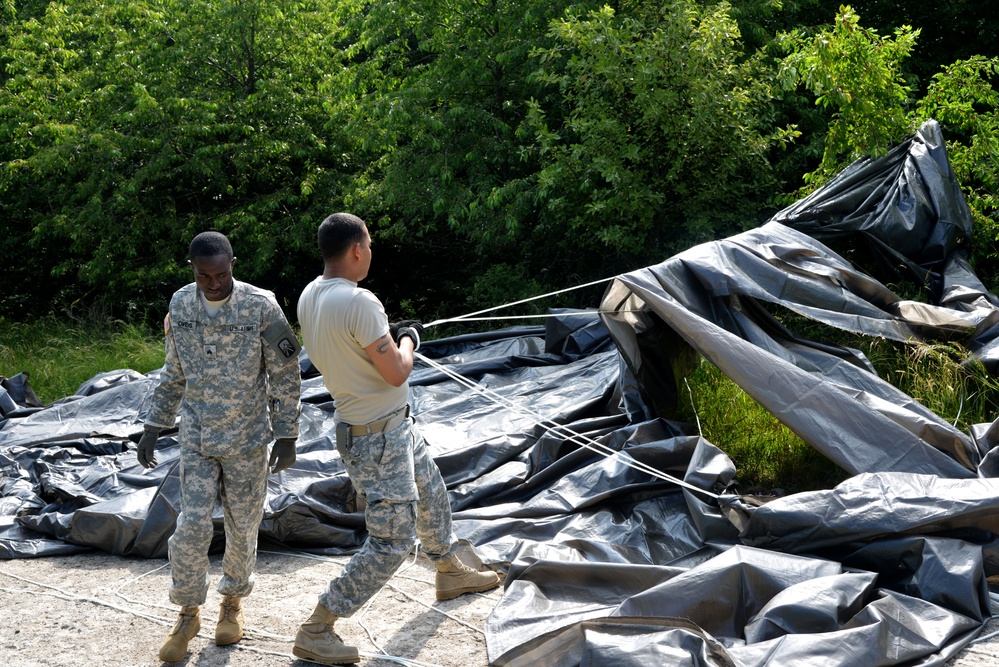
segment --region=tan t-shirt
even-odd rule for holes
[[[299,299],[297,311],[305,349],[310,359],[323,375],[324,383],[333,398],[338,420],[353,424],[364,424],[380,418],[404,406],[408,400],[408,382],[396,388],[384,380],[364,349],[388,332],[388,320],[381,302],[369,291],[358,287],[356,283],[342,278],[326,279],[319,277],[307,285]]]

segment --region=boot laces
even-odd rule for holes
[[[235,624],[236,620],[235,616],[241,608],[238,602],[229,600],[228,598],[224,598],[221,604],[222,609],[221,614],[224,619]]]
[[[466,564],[457,557],[452,557],[452,558],[444,562],[446,569],[442,570],[443,573],[460,574],[466,574],[476,572],[478,571],[476,570]]]
[[[171,635],[175,634],[186,633],[187,627],[193,623],[199,612],[187,612],[182,610],[179,614],[178,618],[171,633]]]

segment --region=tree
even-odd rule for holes
[[[116,307],[162,308],[162,298],[187,277],[183,262],[186,243],[196,232],[212,227],[230,235],[239,251],[241,276],[278,287],[300,264],[273,260],[312,253],[316,210],[325,211],[350,169],[338,145],[340,135],[330,127],[319,90],[335,77],[337,22],[325,1],[221,2],[151,0],[123,3],[70,0],[50,6],[45,15],[13,25],[3,54],[8,75],[0,92],[1,205],[12,243],[2,248],[7,258],[28,247],[23,295],[59,308],[100,295]],[[5,309],[24,308],[32,299],[3,303]],[[56,280],[62,294],[42,288]]]
[[[772,193],[765,152],[788,135],[785,130],[766,129],[753,115],[769,103],[770,89],[755,60],[745,60],[738,42],[739,33],[726,2],[704,10],[694,1],[620,3],[617,11],[588,4],[481,2],[438,3],[419,0],[372,6],[357,25],[353,67],[359,99],[352,136],[364,138],[361,148],[380,154],[370,162],[353,201],[377,218],[383,238],[403,239],[411,250],[425,243],[438,261],[424,271],[435,279],[438,296],[442,289],[441,256],[461,256],[460,266],[449,269],[456,293],[493,294],[490,283],[500,280],[512,299],[524,292],[602,277],[663,257],[694,242],[756,223],[755,208]]]
[[[778,45],[789,53],[780,63],[779,79],[788,90],[801,84],[815,95],[815,104],[832,111],[821,162],[817,170],[805,176],[806,183],[819,184],[830,177],[845,165],[863,155],[880,156],[915,128],[906,108],[910,100],[911,89],[905,81],[901,65],[913,48],[919,31],[905,25],[896,30],[893,39],[861,26],[858,15],[848,6],[842,6],[835,19],[834,25],[813,35],[802,29],[779,35]]]
[[[833,26],[819,30],[813,35],[801,30],[782,35],[779,41],[789,52],[780,65],[781,80],[788,89],[802,85],[815,94],[815,104],[832,111],[822,162],[805,180],[815,187],[862,154],[878,157],[928,119],[938,120],[945,134],[950,162],[969,204],[975,223],[974,233],[975,259],[981,276],[993,276],[999,259],[993,243],[999,239],[999,223],[995,222],[999,192],[999,97],[993,81],[999,70],[999,58],[975,56],[949,64],[933,76],[921,98],[904,75],[903,62],[913,51],[920,32],[905,26],[896,29],[894,39],[882,37],[876,31],[861,27],[860,18],[849,6],[841,7]],[[993,292],[999,284],[992,279]]]
[[[947,139],[948,158],[965,195],[974,220],[973,251],[979,275],[984,276],[993,292],[999,291],[999,255],[995,244],[999,239],[999,111],[999,96],[993,83],[999,71],[999,58],[977,56],[962,60],[958,60],[934,75],[925,95],[918,103],[913,115],[914,119],[934,118],[940,123]]]
[[[519,134],[530,100],[554,96],[528,77],[536,65],[529,52],[533,46],[549,41],[547,24],[568,2],[492,0],[442,3],[431,0],[413,0],[371,4],[354,11],[348,50],[353,98],[341,97],[333,117],[342,120],[355,140],[351,150],[367,165],[347,203],[372,223],[380,248],[404,259],[410,268],[391,285],[381,284],[390,292],[403,291],[402,280],[417,312],[453,313],[478,295],[494,294],[497,281],[512,298],[538,291],[541,268],[553,255],[549,246],[532,247],[523,231],[532,227],[535,205],[530,193],[518,185],[537,169],[537,162],[522,157],[531,137]]]
[[[974,56],[993,57],[999,55],[999,17],[991,0],[953,0],[943,3],[927,0],[856,0],[852,5],[868,26],[884,34],[892,32],[897,26],[908,25],[919,31],[918,46],[906,61],[905,68],[911,79],[911,84],[919,97],[924,94],[937,73],[955,61],[968,59]],[[839,5],[839,0],[823,0],[819,21],[824,21],[836,12]]]
[[[558,38],[556,47],[537,51],[541,64],[539,79],[558,88],[569,112],[562,118],[552,118],[537,104],[528,120],[543,167],[537,177],[536,197],[552,222],[586,246],[644,258],[651,247],[664,256],[700,242],[757,224],[756,213],[770,195],[774,183],[766,157],[771,146],[793,135],[791,128],[769,130],[762,121],[771,95],[768,78],[755,59],[744,59],[738,43],[740,34],[728,3],[702,7],[698,3],[678,0],[666,4],[622,3],[619,11],[606,7],[583,16],[568,15],[553,25],[552,34]]]

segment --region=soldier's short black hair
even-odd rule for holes
[[[354,215],[340,212],[329,215],[320,225],[318,231],[318,243],[324,260],[331,260],[340,258],[356,243],[362,242],[365,237],[366,226],[362,219]]]
[[[192,261],[198,258],[205,258],[214,257],[218,255],[225,255],[230,262],[233,258],[233,251],[230,243],[226,236],[218,232],[212,231],[207,231],[199,234],[191,241],[189,249],[189,259]]]

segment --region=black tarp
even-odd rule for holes
[[[985,423],[964,434],[875,375],[861,352],[808,339],[784,327],[769,309],[780,308],[846,331],[901,340],[958,340],[973,348],[995,372],[997,301],[976,278],[965,254],[971,221],[946,159],[938,126],[931,122],[884,158],[858,162],[822,189],[755,230],[690,249],[658,265],[616,277],[597,310],[554,313],[545,326],[506,329],[430,342],[421,350],[435,365],[421,364],[412,376],[412,408],[450,490],[456,534],[472,543],[485,562],[506,572],[504,594],[487,623],[487,652],[493,665],[942,665],[979,632],[990,614],[986,577],[997,573],[995,527],[999,498],[992,453],[999,426]],[[159,467],[145,473],[135,462],[134,448],[157,376],[119,371],[93,378],[74,396],[42,409],[6,404],[0,435],[0,558],[23,558],[95,549],[134,557],[162,557],[178,510],[177,443],[169,431],[160,440]],[[709,360],[812,446],[854,476],[835,488],[761,501],[734,494],[736,470],[728,456],[698,434],[696,426],[663,418],[675,403],[678,383],[700,356]],[[364,539],[363,517],[331,441],[332,409],[328,395],[305,356],[299,461],[271,480],[260,536],[265,542],[322,553],[351,553]],[[900,274],[930,286],[933,303],[906,302],[885,285]],[[832,249],[838,244],[869,263],[869,274]],[[474,390],[447,375],[447,369],[477,383]],[[223,536],[218,512],[216,548]]]

